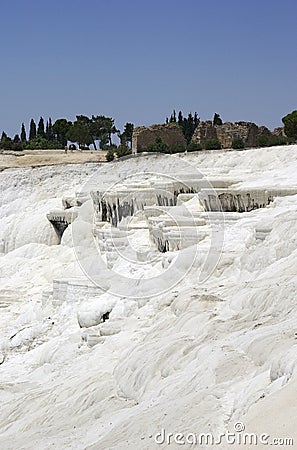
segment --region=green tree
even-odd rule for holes
[[[200,120],[196,111],[193,116],[191,112],[189,113],[187,117],[183,117],[183,115],[182,111],[179,111],[178,116],[177,122],[178,124],[181,128],[184,136],[187,142],[187,144],[189,144],[191,140],[195,130],[200,121]],[[174,119],[175,110],[171,116],[170,122],[174,122],[173,117]]]
[[[198,115],[196,111],[194,114],[194,129],[198,126],[200,122],[200,117],[199,119]]]
[[[14,143],[11,138],[7,136],[7,134],[3,131],[0,142],[0,148],[6,150],[13,150],[14,148]]]
[[[13,142],[14,146],[13,144],[13,150],[19,151],[23,150],[23,145],[21,141],[20,137],[17,133],[14,137]]]
[[[54,134],[52,122],[51,118],[49,118],[46,124],[46,127],[45,136],[48,141],[53,141],[55,140],[55,136]]]
[[[22,123],[21,130],[21,136],[20,134],[21,140],[22,142],[26,142],[27,140],[25,127],[24,123]]]
[[[44,138],[45,136],[45,132],[44,121],[43,117],[40,117],[40,119],[38,125],[37,131],[37,135]]]
[[[182,111],[179,111],[178,116],[178,125],[182,127],[184,118],[183,117]]]
[[[175,123],[176,121],[176,112],[174,109],[173,112],[170,117],[169,122],[171,123]]]
[[[132,147],[132,139],[134,127],[134,124],[132,123],[128,123],[128,121],[125,125],[123,133],[119,135],[121,143],[122,144],[129,144],[130,148]]]
[[[77,142],[79,146],[79,148],[88,147],[89,147],[89,145],[93,143],[93,140],[90,134],[88,126],[87,127],[83,120],[76,120],[70,127],[67,133],[67,138],[72,142]]]
[[[96,143],[96,135],[93,122],[90,118],[84,115],[78,115],[77,114],[76,119],[77,124],[75,128],[79,133],[80,140],[76,141],[80,144],[80,141],[84,140],[84,144],[87,146],[93,144],[95,150],[97,150]]]
[[[187,144],[189,144],[193,136],[195,130],[194,119],[193,115],[190,113],[189,113],[187,118],[184,118],[183,124],[182,128],[184,136],[187,142]]]
[[[282,118],[282,122],[284,123],[284,131],[287,137],[292,138],[297,141],[297,110],[295,110],[293,111]]]
[[[34,119],[31,119],[30,123],[29,136],[29,140],[31,140],[35,138],[36,136],[36,125]]]
[[[63,119],[57,119],[53,125],[52,127],[53,131],[55,134],[56,139],[63,147],[67,145],[67,134],[72,124],[71,122],[66,120],[67,119],[61,118]]]
[[[106,132],[108,136],[109,145],[112,146],[112,135],[118,132],[114,124],[114,119],[113,119],[109,117],[105,117],[104,122],[104,127]]]
[[[223,124],[222,119],[221,119],[219,114],[215,113],[214,116],[213,121],[213,125],[219,125],[219,126]]]
[[[104,115],[96,116],[92,115],[92,118],[90,124],[90,133],[94,142],[97,140],[99,141],[99,145],[101,149],[105,149],[107,145],[112,146],[112,134],[120,132],[116,128],[114,124],[114,120],[110,117],[102,116]]]

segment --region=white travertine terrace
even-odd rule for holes
[[[43,450],[50,447],[81,450],[116,449],[158,449],[153,437],[163,428],[169,433],[221,433],[234,430],[233,423],[241,421],[247,433],[267,433],[272,437],[291,437],[297,442],[295,393],[297,382],[296,335],[297,331],[297,196],[297,145],[241,151],[199,152],[173,158],[153,155],[137,157],[99,166],[85,165],[8,170],[0,173],[0,271],[1,275],[0,294],[0,415],[2,446],[6,450]],[[182,192],[183,183],[169,179],[184,172],[180,167],[185,162],[191,166],[187,173],[202,173],[205,178],[186,179],[189,186]],[[46,216],[50,212],[50,219],[69,221],[59,241],[53,226]],[[102,217],[101,201],[107,198],[111,214]],[[92,247],[101,252],[104,265],[99,266]],[[260,208],[249,210],[247,193]],[[78,214],[72,222],[66,217],[72,207]],[[234,207],[237,194],[245,208]],[[158,176],[160,166],[169,177]],[[177,282],[167,290],[168,281]],[[208,187],[203,180],[213,180]]]

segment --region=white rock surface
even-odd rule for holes
[[[167,433],[199,433],[232,431],[234,422],[242,421],[247,432],[269,433],[271,437],[297,438],[295,397],[297,360],[297,273],[297,195],[276,198],[268,207],[228,218],[217,217],[212,226],[205,224],[206,236],[198,245],[192,266],[193,247],[161,254],[148,242],[148,230],[134,224],[129,250],[116,254],[111,275],[106,269],[98,270],[90,243],[96,242],[87,203],[79,207],[80,217],[66,229],[61,245],[56,245],[53,231],[46,218],[47,211],[62,207],[62,197],[73,197],[99,167],[91,164],[4,171],[0,173],[1,200],[0,207],[0,237],[2,252],[0,259],[0,403],[0,433],[5,450],[91,449],[106,450],[180,448],[178,444],[156,445],[153,437],[164,428]],[[297,146],[288,146],[244,151],[206,152],[162,159],[156,156],[141,157],[104,165],[100,178],[107,183],[140,171],[157,172],[161,167],[169,173],[186,163],[212,179],[237,180],[236,188],[263,188],[296,187]],[[76,221],[81,234],[80,249],[87,249],[89,267],[101,287],[91,285],[76,258],[71,235]],[[180,282],[167,291],[166,284],[173,274]],[[118,281],[122,295],[114,296],[111,290]],[[133,258],[143,248],[148,261]],[[111,311],[109,319],[100,324],[103,315],[107,310]],[[201,282],[201,267],[208,274]],[[86,184],[95,189],[96,178]],[[80,329],[77,318],[89,328]],[[212,258],[204,259],[211,247]],[[224,240],[216,240],[222,231]],[[192,448],[188,443],[181,448]]]

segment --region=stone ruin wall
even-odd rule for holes
[[[251,122],[244,122],[244,121],[232,123],[233,122],[226,122],[221,125],[213,125],[212,121],[204,121],[199,124],[196,129],[193,136],[192,141],[200,144],[204,149],[205,147],[206,141],[214,139],[219,140],[223,148],[232,148],[232,140],[239,138],[243,140],[245,147],[257,147],[259,135],[265,135],[270,136],[274,134],[268,128],[263,126],[259,127],[255,124]],[[281,133],[278,128],[278,133]]]
[[[143,126],[137,127],[133,130],[132,145],[132,154],[143,151],[147,151],[147,147],[151,144],[153,144],[157,138],[161,138],[163,142],[169,146],[176,144],[187,145],[181,129],[177,124],[160,124],[158,125],[152,125],[148,127]]]
[[[242,139],[246,148],[258,146],[258,138],[260,135],[273,136],[285,136],[283,127],[276,128],[273,132],[264,126],[258,126],[254,123],[250,122],[241,121],[233,123],[231,122],[226,122],[221,125],[213,125],[213,121],[201,121],[195,130],[192,138],[192,142],[200,144],[204,149],[206,141],[216,139],[220,141],[223,149],[232,148],[232,141],[238,138]],[[132,153],[147,151],[148,145],[153,144],[157,138],[161,138],[163,142],[170,146],[176,144],[186,145],[185,139],[181,130],[177,124],[161,124],[159,125],[153,125],[149,127],[141,126],[134,129],[132,141]]]

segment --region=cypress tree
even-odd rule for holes
[[[48,124],[48,135],[47,139],[51,141],[54,141],[55,139],[51,117],[49,117]]]
[[[22,124],[21,129],[21,136],[20,134],[21,140],[22,142],[26,142],[27,140],[25,127],[23,122]]]
[[[179,111],[178,116],[178,123],[181,127],[183,123],[183,115],[181,111]]]
[[[44,120],[41,116],[38,124],[37,135],[44,138],[45,136],[44,124]]]
[[[175,123],[176,121],[176,113],[174,109],[173,112],[170,117],[169,122],[171,123]]]
[[[198,125],[200,121],[200,117],[199,119],[198,115],[196,111],[194,114],[194,127],[196,128]]]
[[[213,125],[219,125],[219,126],[223,124],[222,119],[221,119],[219,114],[215,113],[214,116],[213,121]]]
[[[36,125],[34,119],[31,119],[30,123],[29,138],[30,141],[34,139],[36,136]]]

